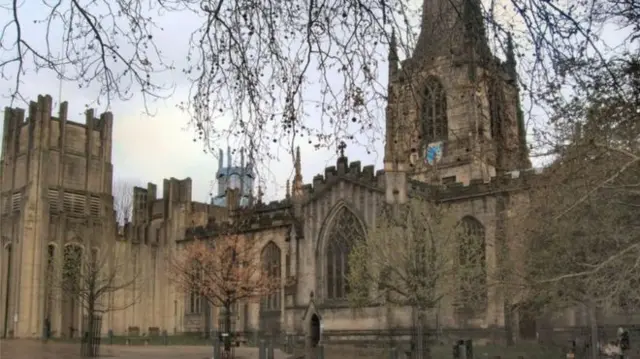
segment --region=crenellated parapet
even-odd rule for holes
[[[286,201],[273,201],[268,204],[258,203],[248,207],[242,207],[235,210],[227,218],[214,216],[210,217],[207,223],[203,225],[190,226],[185,231],[184,239],[188,240],[214,237],[220,235],[237,234],[262,231],[273,228],[293,225],[298,224],[292,213],[291,204]]]
[[[343,179],[354,182],[364,186],[381,190],[384,186],[384,170],[375,171],[375,167],[372,165],[362,166],[360,161],[349,162],[347,156],[340,156],[336,162],[336,166],[330,166],[326,167],[323,174],[318,174],[313,177],[312,183],[303,185],[303,195],[305,199],[310,199],[316,196],[338,180]]]
[[[192,182],[190,178],[181,179],[171,178],[163,180],[163,196],[159,198],[157,185],[153,183],[148,183],[146,188],[134,186],[131,207],[131,222],[127,220],[123,225],[118,227],[118,239],[143,244],[159,245],[166,242],[170,232],[169,223],[175,225],[186,221],[194,211],[210,211],[209,205],[196,203],[191,201]],[[182,218],[178,218],[183,214],[185,214]]]
[[[477,196],[484,196],[497,193],[525,190],[536,184],[541,177],[543,170],[538,168],[507,172],[502,176],[492,177],[489,181],[485,182],[481,180],[471,180],[468,185],[459,182],[443,185],[435,185],[417,181],[409,181],[409,193],[426,198],[432,198],[444,201],[453,201],[459,199],[464,199]]]
[[[541,169],[526,169],[517,171],[511,171],[500,177],[493,177],[487,182],[480,180],[471,180],[468,185],[459,182],[443,185],[428,184],[424,182],[412,180],[408,181],[408,194],[417,195],[427,198],[441,198],[445,200],[450,200],[478,195],[484,195],[498,191],[507,191],[527,188],[532,184],[541,172]],[[303,185],[303,195],[306,200],[311,200],[319,195],[337,181],[346,180],[367,187],[383,190],[385,185],[384,170],[375,171],[374,165],[362,166],[360,161],[348,162],[348,157],[342,156],[337,159],[336,166],[325,167],[324,174],[318,174],[313,177],[312,183]],[[279,201],[269,205],[277,206]]]
[[[31,101],[27,112],[20,108],[5,108],[4,120],[3,157],[14,157],[41,147],[45,149],[62,150],[84,156],[88,155],[104,157],[107,163],[111,161],[111,141],[113,125],[113,114],[107,111],[96,118],[92,108],[85,111],[85,124],[68,120],[68,102],[62,102],[59,107],[58,114],[54,114],[52,106],[53,101],[50,95],[39,95],[37,101]],[[34,134],[38,137],[34,139]]]
[[[159,198],[157,194],[157,185],[153,183],[148,183],[146,188],[138,187],[133,187],[133,192],[132,211],[133,215],[132,222],[134,225],[149,222],[155,219],[165,218],[169,216],[172,209],[176,206],[191,204],[192,182],[191,178],[186,178],[181,180],[173,178],[163,180],[163,196]]]

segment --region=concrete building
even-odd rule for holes
[[[308,335],[322,327],[326,340],[368,339],[413,326],[411,309],[374,306],[356,312],[347,306],[343,277],[347,269],[338,259],[348,257],[348,248],[337,253],[332,243],[346,236],[364,238],[383,204],[404,204],[409,197],[436,197],[450,207],[485,247],[485,264],[489,273],[498,266],[498,246],[509,241],[509,217],[527,204],[526,188],[535,175],[528,158],[525,133],[520,107],[513,52],[503,62],[489,52],[477,0],[425,0],[422,32],[413,56],[400,63],[393,37],[389,53],[389,98],[387,107],[384,169],[378,170],[347,158],[343,150],[336,163],[306,183],[302,177],[300,152],[296,155],[295,176],[284,199],[267,204],[251,196],[253,185],[250,165],[220,167],[217,173],[220,187],[213,204],[191,201],[191,179],[164,179],[161,196],[155,184],[134,189],[132,221],[118,230],[113,211],[111,147],[113,118],[109,112],[97,118],[88,110],[85,125],[67,120],[67,103],[63,103],[56,118],[52,113],[50,96],[41,96],[29,106],[28,117],[21,109],[5,109],[0,196],[0,234],[2,239],[0,269],[0,336],[40,337],[47,319],[55,336],[73,336],[82,328],[83,307],[64,295],[52,297],[45,273],[60,271],[49,263],[63,261],[66,246],[86,248],[96,243],[113,243],[113,257],[130,264],[130,272],[140,272],[145,281],[110,299],[124,308],[106,313],[101,327],[120,333],[165,330],[172,333],[208,330],[218,325],[218,311],[208,306],[196,294],[179,292],[167,278],[169,261],[186,241],[209,236],[241,204],[255,209],[256,222],[245,232],[264,245],[263,260],[277,265],[284,280],[276,299],[266,306],[259,303],[242,303],[233,311],[236,330],[269,330]],[[487,306],[474,314],[457,312],[452,300],[445,301],[437,316],[440,327],[453,332],[484,328],[502,334],[509,323],[520,336],[536,336],[534,321],[504,310],[514,304],[496,288],[487,288]],[[566,323],[584,326],[586,317],[573,313]]]

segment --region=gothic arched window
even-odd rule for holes
[[[486,244],[484,227],[475,217],[467,216],[460,221],[458,234],[459,244],[459,283],[460,287],[459,292],[459,299],[462,309],[475,313],[483,311],[486,309],[488,299],[487,284]]]
[[[504,139],[503,136],[503,124],[505,116],[504,109],[506,100],[503,92],[496,80],[491,80],[489,83],[489,91],[488,91],[490,111],[490,122],[491,138],[495,140],[500,145]]]
[[[194,259],[191,264],[191,272],[190,274],[191,288],[189,292],[189,301],[187,311],[188,314],[200,314],[202,310],[202,297],[201,293],[199,289],[199,284],[203,279],[203,275],[201,263]]]
[[[349,255],[355,241],[366,239],[364,229],[355,214],[343,206],[335,216],[330,228],[325,256],[326,294],[326,299],[344,299],[349,291],[347,277],[349,270]]]
[[[262,249],[262,262],[266,273],[269,277],[278,280],[281,276],[281,250],[274,242],[270,242]],[[264,297],[262,304],[263,309],[272,310],[279,310],[281,307],[281,295],[280,291],[275,291]]]
[[[422,111],[422,133],[425,143],[428,143],[447,139],[448,133],[447,106],[446,95],[443,85],[435,78],[430,78],[426,81],[424,93],[424,99]]]

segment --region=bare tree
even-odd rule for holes
[[[62,270],[53,270],[48,272],[48,283],[61,295],[58,299],[65,303],[71,303],[71,312],[81,308],[83,313],[86,317],[83,340],[83,356],[97,356],[97,336],[101,334],[94,329],[99,327],[104,314],[115,311],[123,310],[135,304],[139,299],[132,290],[141,279],[139,273],[132,269],[129,262],[117,251],[116,242],[112,239],[103,240],[98,228],[93,230],[86,230],[87,235],[82,243],[67,243],[64,248],[63,262],[59,264]]]
[[[597,333],[596,312],[598,308],[640,311],[640,292],[638,288],[640,273],[640,218],[637,214],[640,207],[640,112],[640,68],[637,53],[615,59],[605,69],[593,63],[582,64],[575,71],[590,71],[589,76],[570,104],[561,103],[555,107],[557,114],[554,118],[554,131],[546,134],[555,144],[559,157],[545,172],[531,193],[531,207],[516,223],[527,253],[524,269],[526,291],[530,300],[537,301],[540,308],[548,310],[582,307],[589,312],[592,328],[592,350],[596,349]]]
[[[227,334],[224,340],[225,351],[231,350],[231,318],[233,306],[246,301],[256,301],[279,291],[281,287],[282,278],[272,275],[264,265],[261,260],[262,243],[255,241],[253,237],[243,231],[250,227],[244,227],[251,218],[250,214],[240,216],[235,216],[233,223],[229,222],[222,223],[209,233],[200,237],[192,238],[192,242],[186,244],[177,257],[171,260],[170,276],[180,289],[187,295],[194,293],[200,296],[213,306],[224,310],[224,330]]]
[[[123,225],[132,219],[133,209],[133,189],[134,185],[128,181],[118,179],[114,181],[113,188],[114,206],[114,210],[116,213],[116,220],[119,225]]]
[[[411,307],[420,327],[428,327],[428,320],[437,316],[437,312],[443,303],[456,303],[459,309],[469,310],[477,313],[486,310],[488,290],[488,279],[485,255],[486,251],[484,238],[480,238],[463,222],[459,222],[455,215],[441,205],[422,199],[413,198],[404,206],[385,206],[365,240],[356,242],[350,254],[348,280],[350,291],[348,296],[353,306],[360,307],[376,303],[382,303]],[[427,341],[421,341],[422,349],[429,353]]]
[[[320,147],[337,145],[340,139],[368,145],[380,138],[382,113],[387,101],[387,84],[378,77],[389,55],[388,46],[395,29],[400,59],[410,57],[418,41],[419,13],[409,0],[387,1],[268,1],[182,0],[113,2],[102,0],[85,4],[75,0],[28,2],[11,1],[4,6],[6,18],[0,40],[4,49],[0,64],[3,77],[15,81],[10,95],[19,100],[21,80],[26,73],[46,70],[82,87],[98,86],[96,97],[108,101],[115,97],[127,99],[138,93],[145,98],[166,96],[168,89],[155,74],[181,70],[193,85],[190,95],[180,106],[189,112],[197,134],[211,147],[232,135],[243,142],[254,160],[274,155],[269,149],[273,142],[289,144],[292,157],[295,141],[308,141]],[[565,62],[589,57],[607,69],[610,55],[622,50],[604,42],[603,30],[612,24],[620,26],[628,44],[638,37],[638,6],[631,0],[595,0],[588,4],[560,3],[541,0],[519,0],[480,2],[447,0],[433,3],[427,10],[437,15],[439,5],[452,13],[469,15],[470,21],[484,20],[494,52],[499,55],[508,47],[508,33],[514,40],[512,44],[519,59],[523,95],[534,105],[543,105],[544,97],[561,87],[579,84],[583,74],[566,70]],[[163,29],[157,24],[162,15],[177,15],[192,18],[196,28],[190,37],[186,65],[181,69],[165,62],[163,50],[156,41]],[[45,12],[44,18],[28,24],[25,17],[34,7]],[[432,23],[447,20],[434,17]],[[26,33],[43,35],[28,38]],[[231,123],[220,122],[231,117]],[[464,31],[462,25],[454,31]]]

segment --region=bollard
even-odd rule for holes
[[[460,359],[461,357],[460,345],[457,341],[452,347],[452,355],[453,359]]]
[[[317,348],[317,359],[324,359],[325,355],[324,354],[324,346],[321,344],[319,344]]]
[[[289,334],[287,337],[287,342],[289,350],[288,354],[293,354],[294,350],[294,339],[293,334]]]
[[[389,359],[398,359],[398,352],[396,347],[391,347],[390,350],[389,355]]]
[[[221,346],[220,339],[216,334],[213,338],[213,359],[221,359]]]
[[[268,344],[267,359],[274,359],[274,343],[275,338],[271,338],[273,339],[269,340]]]
[[[267,348],[266,343],[264,339],[261,339],[259,342],[259,359],[267,359],[267,352],[266,354]]]
[[[108,332],[109,344],[111,345],[113,344],[113,340],[114,334],[112,329],[109,329]]]
[[[467,353],[466,349],[465,342],[464,340],[458,340],[456,346],[457,344],[458,356],[459,354],[458,358],[461,359],[467,359]]]
[[[464,341],[465,349],[466,359],[474,359],[473,352],[473,344],[472,339],[469,339]]]

